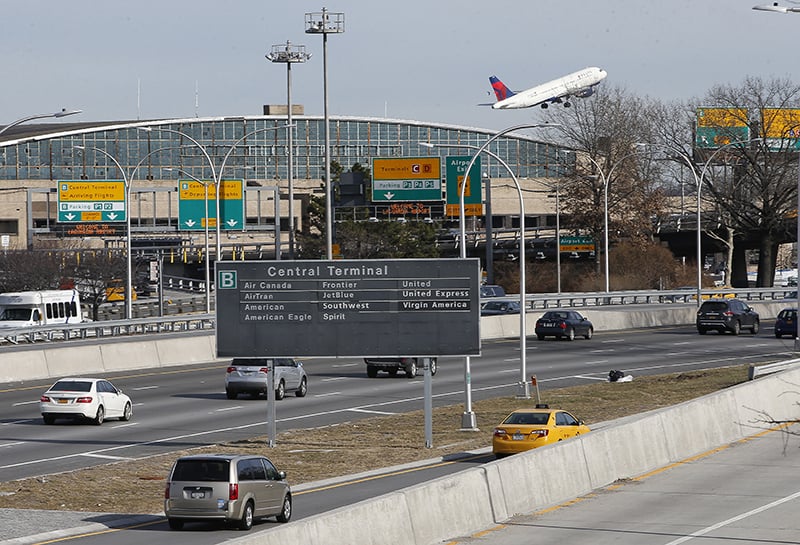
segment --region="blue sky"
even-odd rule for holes
[[[519,0],[512,2],[500,0],[407,0],[401,3],[372,0],[341,0],[324,5],[329,11],[345,13],[345,34],[328,36],[329,109],[332,114],[416,119],[494,129],[532,120],[534,110],[496,111],[476,104],[490,101],[488,75],[497,74],[512,89],[522,89],[587,66],[598,66],[608,71],[606,83],[667,101],[702,97],[714,83],[738,84],[746,76],[787,77],[795,68],[800,15],[759,12],[750,9],[760,0]],[[245,0],[139,0],[135,2],[84,0],[28,0],[3,3],[0,27],[3,61],[0,95],[0,125],[26,116],[65,108],[85,111],[72,119],[85,121],[261,114],[263,104],[286,104],[286,67],[264,59],[273,44],[302,43],[314,57],[292,70],[294,104],[303,104],[307,114],[323,114],[322,37],[305,34],[304,13],[321,11],[323,4]]]

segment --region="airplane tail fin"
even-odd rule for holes
[[[495,76],[491,76],[489,79],[491,85],[494,90],[497,100],[500,101],[504,100],[516,94],[506,86],[500,79]]]

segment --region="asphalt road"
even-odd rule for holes
[[[224,370],[217,364],[110,377],[135,399],[135,418],[129,423],[108,422],[101,427],[74,424],[42,425],[35,400],[47,385],[9,385],[0,390],[0,406],[4,412],[0,424],[0,474],[5,480],[81,467],[265,432],[265,402],[246,399],[226,400],[222,386]],[[609,369],[619,369],[636,376],[752,362],[768,362],[786,357],[790,342],[773,339],[769,327],[757,336],[698,336],[692,327],[677,327],[597,334],[593,340],[528,342],[527,373],[537,375],[541,389],[606,379]],[[390,412],[402,412],[422,407],[422,377],[412,380],[401,377],[366,378],[364,366],[359,360],[306,360],[311,384],[307,398],[289,396],[278,404],[278,430],[316,426]],[[362,477],[351,483],[313,489],[297,489],[295,517],[301,518],[437,477],[491,459],[487,454],[454,463],[438,464],[385,476]],[[517,341],[484,343],[482,357],[472,359],[473,399],[516,394],[520,371],[519,345]],[[218,543],[241,534],[227,528],[207,533],[208,525],[194,525],[182,534],[170,533],[161,519],[110,534],[88,535],[69,540],[84,543],[141,543],[144,539],[180,543]],[[449,404],[463,402],[463,361],[442,357],[434,383],[435,404]],[[264,522],[261,529],[275,523]]]

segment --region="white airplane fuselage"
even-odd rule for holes
[[[574,96],[581,97],[591,95],[594,86],[601,82],[607,75],[606,71],[596,67],[589,67],[545,83],[517,93],[492,105],[492,109],[513,109],[526,108],[549,103],[557,103]]]

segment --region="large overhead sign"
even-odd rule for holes
[[[464,187],[465,216],[483,216],[482,202],[481,169],[480,157],[476,158],[468,175],[466,169],[472,156],[447,156],[446,160],[446,194],[447,198],[446,215],[451,216],[460,216],[460,198],[463,185]]]
[[[773,108],[769,109],[762,109],[761,114],[762,130],[766,139],[767,146],[772,150],[777,151],[800,148],[800,109],[780,108],[782,109]]]
[[[96,222],[126,222],[126,193],[124,181],[81,181],[58,181],[58,201],[57,206],[58,212],[57,221],[61,223]]]
[[[441,166],[440,157],[420,157],[418,158],[372,158],[372,194],[371,198],[373,202],[424,201],[442,201]]]
[[[479,259],[405,259],[397,260],[220,261],[215,264],[217,315],[217,354],[221,357],[278,357],[311,356],[326,357],[476,355],[480,353]]]
[[[208,228],[216,228],[216,201],[217,195],[216,188],[213,182],[201,182],[190,180],[180,180],[179,185],[179,230],[204,230],[208,222]],[[221,219],[220,229],[225,230],[244,230],[244,210],[243,185],[241,180],[221,180],[221,185],[219,206]]]
[[[695,144],[697,148],[717,148],[738,141],[745,141],[750,140],[747,110],[743,108],[698,108],[697,113]]]

